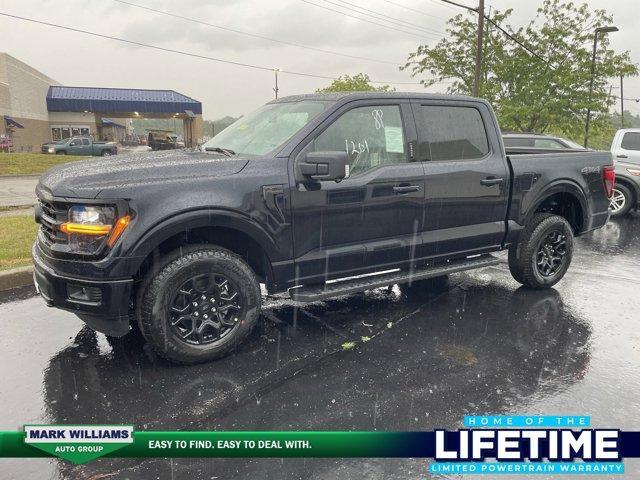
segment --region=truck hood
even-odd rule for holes
[[[245,158],[227,157],[198,151],[176,150],[148,152],[140,154],[128,154],[90,160],[67,163],[54,167],[43,174],[36,189],[57,197],[96,198],[100,197],[107,198],[116,195],[122,191],[132,192],[139,188],[172,183],[189,183],[204,181],[214,178],[236,174],[244,168],[249,160]]]

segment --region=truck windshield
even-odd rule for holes
[[[324,101],[299,101],[299,102],[267,104],[256,111],[241,118],[204,144],[203,149],[211,149],[218,148],[228,150],[240,155],[252,155],[257,156],[264,155],[274,150],[290,138],[332,103]]]

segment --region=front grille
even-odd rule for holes
[[[39,199],[39,204],[42,210],[42,214],[40,220],[40,233],[39,237],[46,246],[50,246],[54,244],[66,244],[68,240],[66,235],[60,231],[60,225],[67,220],[67,207],[63,204],[50,202]]]

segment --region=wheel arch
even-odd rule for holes
[[[587,198],[581,188],[576,184],[566,181],[560,181],[551,185],[540,194],[539,198],[531,207],[525,217],[525,225],[529,223],[533,216],[537,213],[553,213],[563,217],[568,221],[572,228],[574,234],[578,235],[582,232],[587,224],[586,214],[588,210]]]
[[[263,283],[270,285],[273,280],[272,262],[279,257],[275,243],[264,230],[249,219],[235,212],[204,210],[198,210],[179,214],[163,221],[148,230],[136,243],[127,255],[137,260],[132,267],[134,277],[140,279],[149,271],[161,256],[182,246],[198,244],[216,245],[230,250],[245,259]]]
[[[631,180],[625,177],[620,176],[616,176],[615,184],[625,185],[624,186],[629,189],[633,196],[632,201],[632,205],[637,204],[640,200],[640,187]]]

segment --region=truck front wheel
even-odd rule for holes
[[[522,232],[518,242],[510,247],[508,259],[510,271],[515,280],[528,287],[536,289],[548,288],[554,285],[563,278],[571,262],[573,250],[573,234],[571,226],[563,217],[547,213],[540,213],[535,215]]]
[[[139,326],[145,338],[159,355],[176,363],[191,364],[209,361],[227,355],[246,338],[256,324],[260,315],[261,295],[259,284],[253,271],[242,258],[225,249],[206,245],[185,247],[165,256],[157,269],[153,269],[144,279],[139,289],[136,304],[136,314]]]

